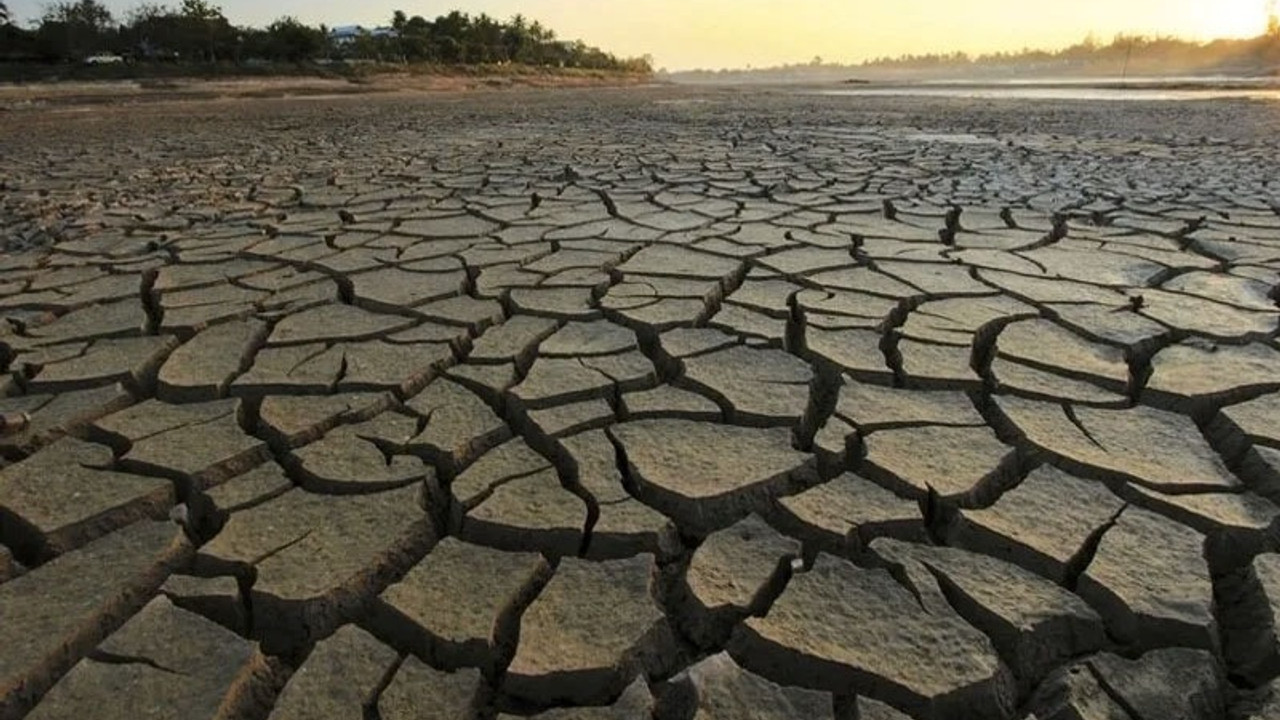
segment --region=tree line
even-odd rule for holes
[[[743,70],[695,70],[671,74],[672,78],[692,82],[763,82],[859,80],[928,77],[1084,76],[1226,73],[1280,73],[1280,18],[1271,16],[1266,33],[1249,39],[1221,39],[1203,43],[1174,37],[1121,34],[1104,43],[1092,35],[1077,43],[1057,50],[1028,49],[973,55],[962,52],[911,54],[873,58],[853,63],[832,63],[815,56],[810,62]]]
[[[264,28],[234,26],[217,6],[206,0],[182,0],[178,7],[149,3],[139,5],[119,19],[98,0],[65,0],[47,6],[43,16],[26,28],[15,25],[4,3],[0,0],[0,60],[54,63],[71,63],[105,55],[138,62],[239,63],[258,61],[299,63],[310,61],[368,61],[470,65],[516,63],[531,66],[652,73],[651,58],[621,58],[580,41],[563,41],[541,24],[518,15],[507,21],[455,11],[431,20],[397,10],[386,28],[337,33],[324,25],[313,26],[286,15]]]
[[[1280,62],[1280,22],[1273,16],[1264,35],[1250,39],[1223,39],[1206,42],[1199,42],[1170,36],[1151,36],[1121,33],[1108,42],[1102,42],[1092,35],[1073,45],[1056,50],[1025,49],[1018,51],[995,52],[973,56],[962,52],[883,57],[865,61],[858,67],[892,69],[924,69],[944,67],[1023,66],[1051,66],[1132,65],[1135,69],[1148,68],[1204,69],[1230,65],[1262,64]]]

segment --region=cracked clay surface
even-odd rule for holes
[[[0,338],[4,417],[29,420],[0,439],[0,718],[215,718],[232,720],[465,719],[1199,720],[1280,718],[1280,418],[1280,121],[1273,105],[1233,101],[1111,104],[821,97],[781,91],[647,89],[139,104],[95,109],[27,107],[0,116]]]

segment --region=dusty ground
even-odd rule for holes
[[[112,80],[0,83],[0,111],[72,106],[91,106],[183,101],[235,100],[242,99],[325,98],[350,95],[395,94],[407,95],[489,89],[630,87],[652,83],[648,76],[598,71],[573,71],[499,67],[478,69],[470,73],[435,72],[425,69],[409,72],[382,71],[350,76],[274,76],[226,78],[166,77]]]
[[[1280,671],[1280,427],[1278,106],[1252,102],[1083,104],[822,98],[781,91],[645,89],[23,106],[0,114],[0,279],[7,418],[31,418],[0,443],[0,718],[806,718],[1278,718],[1270,685]]]

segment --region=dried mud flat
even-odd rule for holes
[[[1271,686],[1280,671],[1280,345],[1280,228],[1276,107],[1242,102],[1107,105],[871,99],[653,88],[37,109],[0,114],[0,225],[9,252],[0,259],[5,385],[0,410],[31,422],[0,440],[0,718],[841,718],[1187,719],[1280,717]]]

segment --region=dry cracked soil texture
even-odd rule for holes
[[[470,719],[1195,720],[1280,718],[1280,367],[1280,123],[1274,105],[1240,102],[1098,104],[827,97],[792,92],[651,89],[294,99],[15,109],[0,115],[0,339],[5,417],[30,419],[0,437],[0,718]]]

